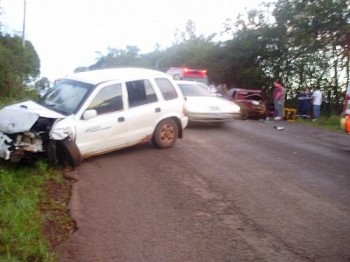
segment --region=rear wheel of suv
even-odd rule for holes
[[[169,148],[173,146],[176,142],[178,135],[178,127],[174,120],[170,119],[163,119],[157,126],[152,139],[153,144],[158,148],[163,149]]]

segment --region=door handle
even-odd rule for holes
[[[118,122],[124,122],[125,120],[125,118],[123,117],[119,117],[118,120]]]
[[[157,107],[156,109],[155,107],[155,112],[157,113],[161,112],[161,108]]]

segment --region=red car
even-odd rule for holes
[[[229,90],[226,94],[229,100],[233,101],[241,107],[241,119],[256,118],[266,118],[267,114],[267,111],[264,99],[263,99],[261,90],[243,89],[238,88],[234,88]]]

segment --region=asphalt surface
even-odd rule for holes
[[[154,149],[149,143],[86,160],[74,174],[79,179],[72,188],[71,211],[78,228],[71,238],[59,247],[60,261],[350,261],[350,136],[289,122],[260,121],[248,120],[232,122],[223,127],[198,126],[186,128],[184,139],[180,139],[173,148],[165,150]],[[281,126],[285,129],[278,130],[274,127]]]

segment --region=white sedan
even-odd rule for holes
[[[185,112],[188,117],[190,122],[207,123],[216,123],[220,124],[235,118],[239,118],[240,114],[240,108],[237,104],[222,97],[210,94],[208,86],[202,83],[194,81],[176,81],[185,98]]]

